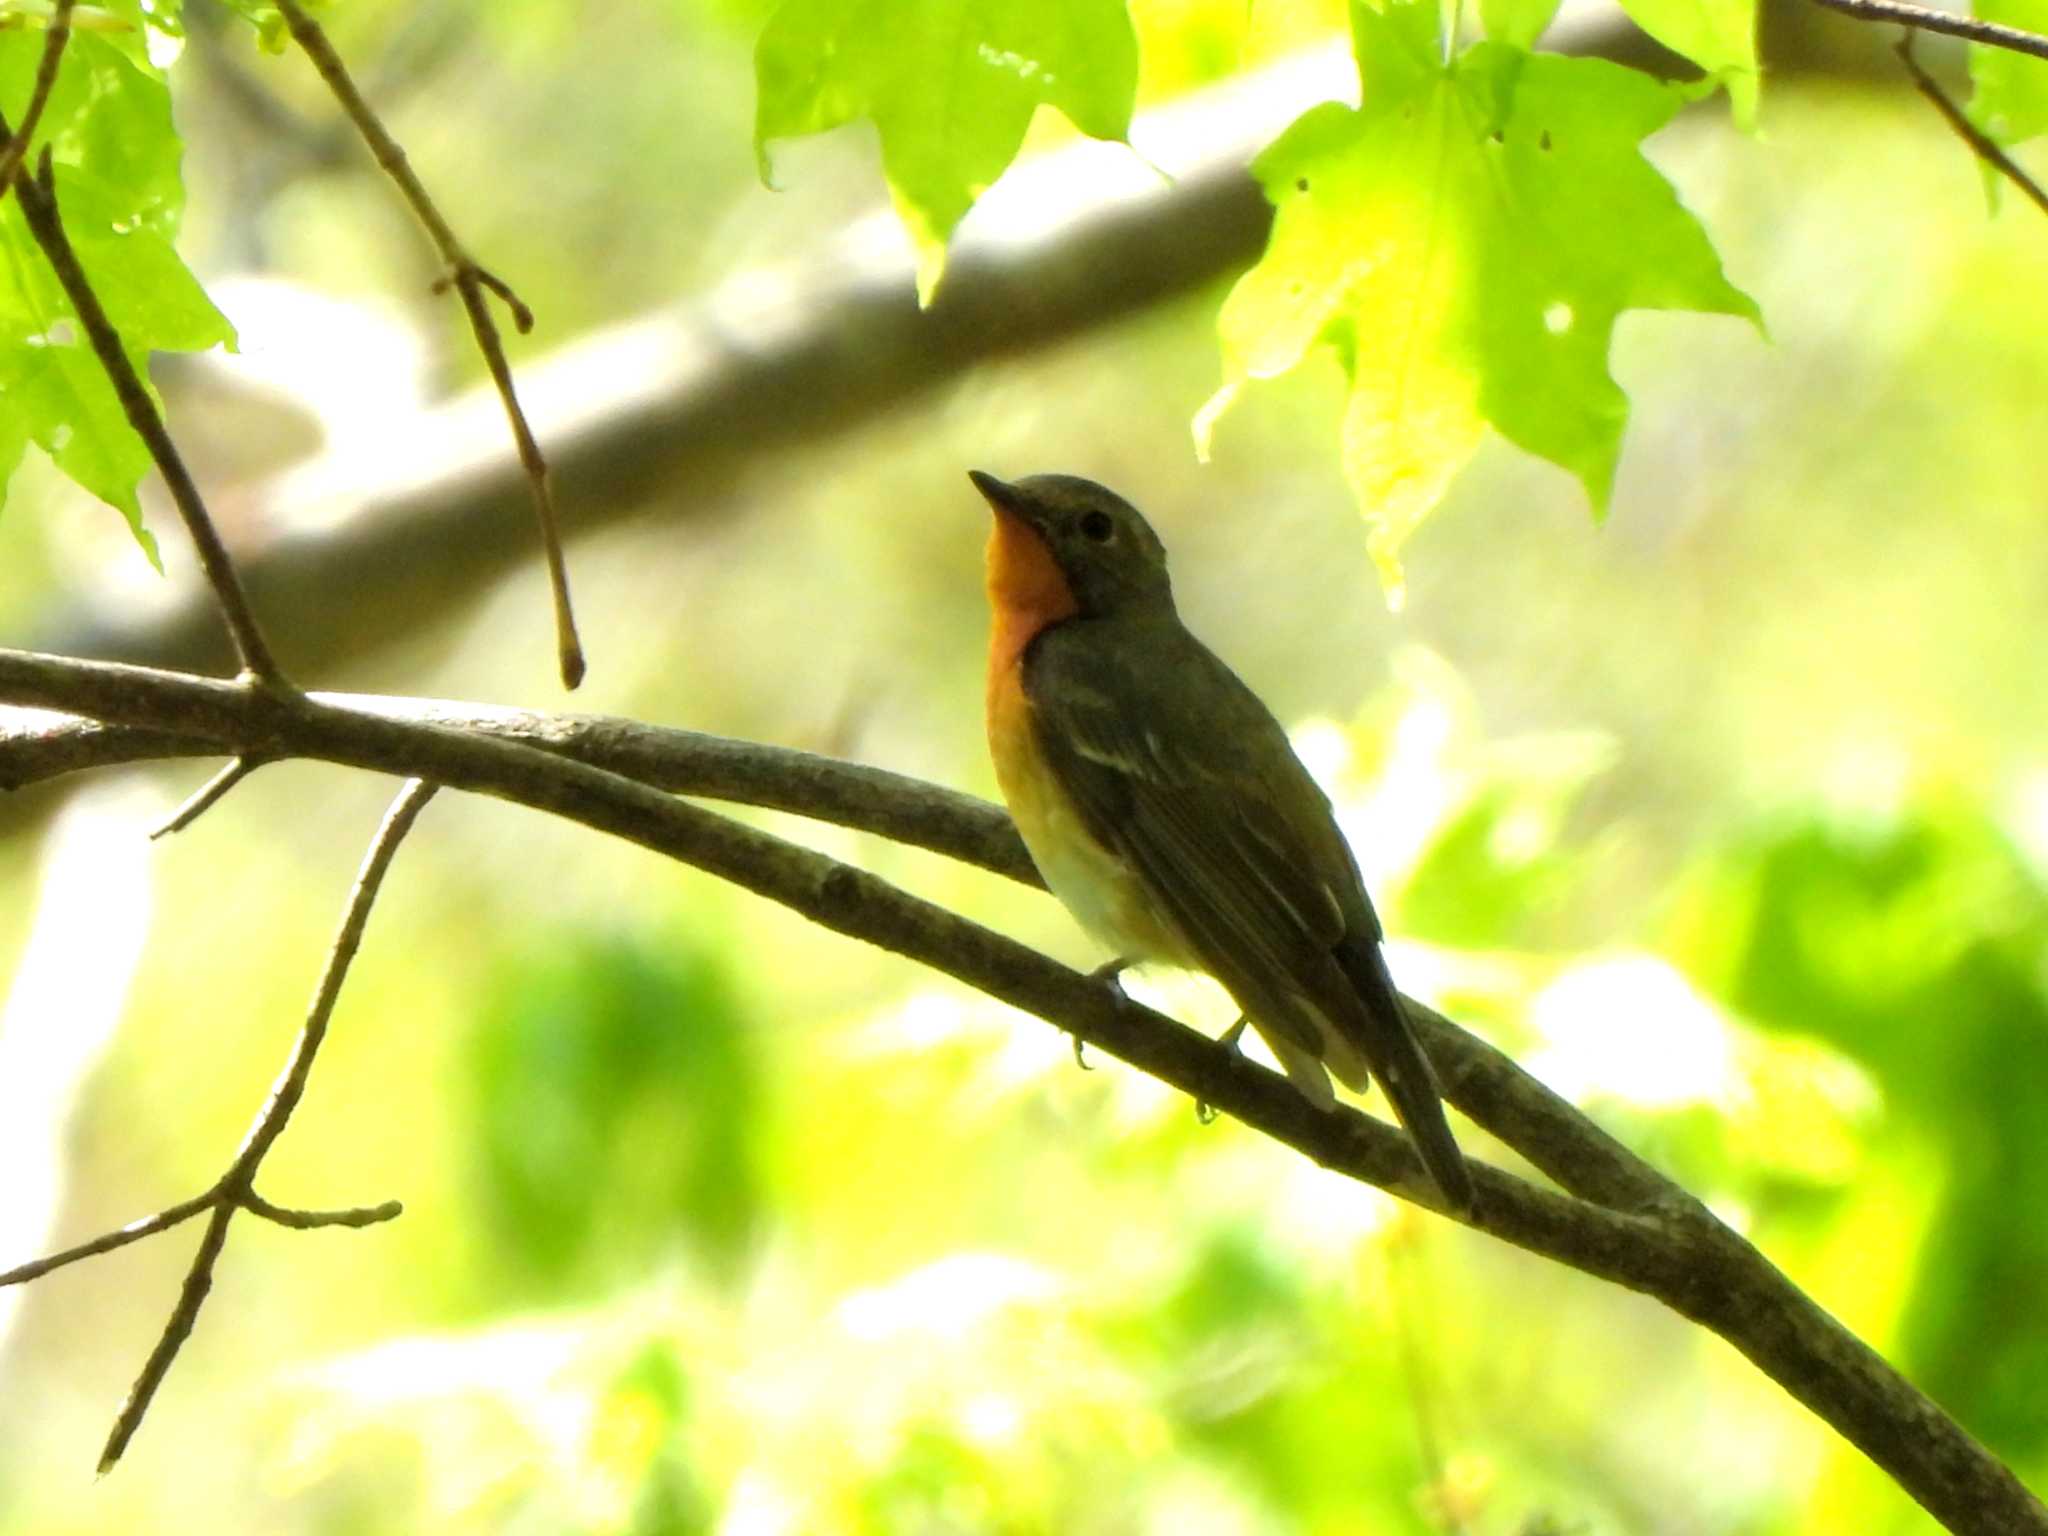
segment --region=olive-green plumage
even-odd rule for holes
[[[1135,509],[1104,487],[1072,476],[1038,475],[1010,485],[977,472],[972,478],[997,513],[988,570],[996,621],[989,685],[990,741],[1006,797],[1046,882],[1083,924],[1128,960],[1158,959],[1207,971],[1225,986],[1307,1096],[1325,1106],[1333,1102],[1325,1068],[1359,1092],[1377,1077],[1447,1202],[1462,1210],[1472,1203],[1471,1177],[1446,1123],[1434,1075],[1411,1030],[1381,953],[1381,927],[1327,799],[1295,755],[1279,723],[1243,682],[1179,622],[1159,538]]]

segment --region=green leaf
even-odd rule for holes
[[[1085,134],[1114,141],[1126,138],[1136,89],[1138,44],[1123,0],[786,0],[770,20],[755,51],[758,94],[755,139],[764,182],[771,180],[766,148],[773,139],[821,132],[860,118],[872,119],[879,132],[884,170],[899,214],[919,251],[919,300],[928,303],[942,274],[947,239],[970,207],[1013,161],[1037,106],[1054,105]]]
[[[630,1265],[671,1247],[680,1231],[716,1276],[736,1278],[767,1211],[767,1089],[755,1046],[756,1031],[717,956],[682,942],[575,933],[552,953],[509,964],[482,1002],[469,1048],[468,1076],[477,1096],[479,1188],[492,1226],[492,1270],[546,1294],[573,1291],[622,1261]]]
[[[1768,1027],[1819,1038],[1859,1062],[1878,1084],[1887,1117],[1883,1142],[1901,1148],[1914,1139],[1940,1154],[1921,1266],[1900,1325],[1902,1354],[1915,1377],[2009,1460],[2034,1463],[2048,1447],[2038,1385],[2048,1371],[2048,1312],[1983,1305],[1983,1298],[2035,1294],[2048,1267],[2048,1162],[2037,1153],[2048,1113],[2048,888],[2026,856],[1968,796],[1929,795],[1886,824],[1820,819],[1767,826],[1722,855],[1696,906],[1702,968],[1735,1009]]]
[[[147,56],[137,27],[109,33],[83,31],[73,37],[45,112],[42,137],[53,153],[59,207],[68,236],[131,360],[145,379],[149,352],[159,349],[196,350],[233,341],[232,331],[171,245],[182,207],[181,146],[172,127],[168,89]],[[10,425],[0,436],[0,470],[10,472],[20,457],[19,439],[33,440],[76,482],[124,514],[153,563],[155,546],[141,525],[136,485],[151,466],[147,451],[130,426],[68,300],[22,217],[16,199],[0,202],[0,414]],[[25,100],[40,52],[40,36],[0,32],[0,99]]]
[[[1974,89],[1969,109],[1972,120],[2000,144],[2015,144],[2048,132],[2048,62],[2001,48],[1971,46],[1970,66]],[[2048,0],[1980,0],[1974,9],[1980,18],[2048,35]]]
[[[1219,319],[1225,361],[1223,386],[1195,419],[1202,452],[1216,418],[1248,381],[1289,371],[1322,342],[1331,345],[1350,380],[1341,438],[1345,473],[1372,526],[1371,547],[1390,592],[1399,600],[1399,549],[1477,446],[1484,424],[1578,476],[1597,512],[1605,511],[1628,407],[1606,364],[1614,321],[1627,308],[1692,308],[1758,318],[1754,303],[1727,282],[1706,236],[1638,146],[1665,124],[1684,99],[1679,90],[1605,61],[1537,55],[1489,41],[1443,65],[1434,3],[1353,10],[1364,105],[1325,104],[1302,116],[1254,166],[1277,213],[1266,254],[1230,293]]]
[[[1726,87],[1736,123],[1745,130],[1754,128],[1760,80],[1756,49],[1756,0],[1622,0],[1623,7],[1635,22],[1660,43],[1697,63],[1713,81]]]
[[[289,41],[289,30],[282,15],[270,0],[223,0],[225,6],[256,28],[259,45],[265,52],[275,54],[283,52]],[[308,0],[306,8],[312,12],[321,8],[317,0]]]

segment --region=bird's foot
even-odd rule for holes
[[[1088,980],[1109,986],[1120,996],[1124,995],[1120,976],[1137,963],[1130,958],[1119,956],[1087,972]]]
[[[1120,978],[1123,972],[1131,968],[1135,962],[1125,957],[1119,956],[1087,972],[1089,981],[1107,985],[1119,1001],[1125,1000],[1127,996],[1122,987]],[[1071,1037],[1076,1064],[1083,1070],[1093,1070],[1085,1060],[1084,1042],[1076,1033]]]
[[[1248,1015],[1241,1015],[1235,1023],[1219,1037],[1218,1043],[1236,1053],[1239,1049],[1239,1042],[1249,1023]],[[1198,1100],[1196,1106],[1197,1120],[1204,1125],[1213,1123],[1218,1113],[1213,1106]]]
[[[1090,981],[1107,985],[1119,1001],[1126,998],[1120,979],[1122,973],[1131,968],[1134,962],[1127,958],[1119,956],[1091,970],[1087,975]],[[1078,1034],[1071,1034],[1074,1058],[1077,1066],[1084,1071],[1093,1070],[1085,1058],[1083,1038]]]

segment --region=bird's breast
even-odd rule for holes
[[[1048,887],[1087,932],[1125,959],[1186,963],[1185,947],[1158,913],[1134,871],[1092,834],[1039,748],[1031,703],[1022,685],[1022,654],[1002,661],[994,649],[988,681],[987,718],[990,749],[1000,787],[1017,828]]]

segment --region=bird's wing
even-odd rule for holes
[[[1130,648],[1146,657],[1143,669],[1120,664],[1117,650],[1076,627],[1048,632],[1034,648],[1026,678],[1035,725],[1046,760],[1098,838],[1124,855],[1199,958],[1265,1024],[1280,1028],[1317,1056],[1324,1053],[1314,1027],[1284,995],[1326,972],[1333,948],[1352,931],[1377,941],[1379,928],[1325,798],[1295,757],[1279,724],[1228,668],[1186,634]]]
[[[1381,928],[1327,799],[1302,766],[1270,712],[1228,668],[1177,625],[1120,640],[1076,623],[1046,631],[1028,654],[1025,682],[1041,752],[1097,839],[1123,855],[1201,962],[1264,1030],[1275,1030],[1313,1057],[1337,1062],[1316,1021],[1336,1031],[1379,1079],[1449,1205],[1470,1210],[1474,1198],[1472,1178],[1446,1122],[1435,1076],[1407,1020],[1380,948]]]

